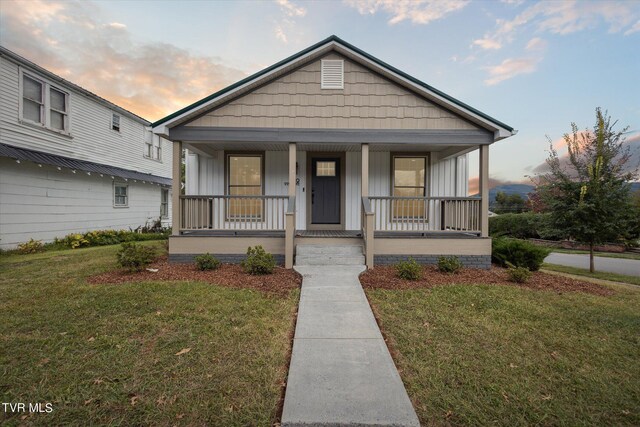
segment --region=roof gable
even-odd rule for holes
[[[432,102],[445,108],[486,129],[494,132],[496,140],[510,136],[516,133],[513,128],[479,111],[372,56],[335,36],[332,36],[294,55],[178,111],[152,124],[156,133],[166,133],[167,128],[173,127],[186,122],[216,107],[290,72],[304,64],[321,57],[332,51],[336,52],[382,75],[388,79],[416,93]]]

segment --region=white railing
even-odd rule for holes
[[[248,230],[281,231],[285,229],[285,213],[288,208],[289,196],[239,196],[217,195],[198,195],[196,196],[180,196],[180,202],[181,224],[180,229],[184,231],[203,230]]]
[[[374,224],[376,231],[404,231],[408,232],[423,231],[449,231],[480,232],[480,198],[474,197],[387,197],[375,196],[369,198],[371,209],[375,215]]]

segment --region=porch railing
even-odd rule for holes
[[[285,213],[288,208],[289,196],[241,196],[219,195],[190,195],[180,197],[181,221],[180,227],[181,231],[204,230],[250,230],[281,231],[285,230]]]
[[[369,198],[371,209],[374,214],[374,225],[376,231],[410,232],[423,231],[459,231],[479,233],[481,228],[480,217],[480,198],[476,197],[388,197],[374,196]]]

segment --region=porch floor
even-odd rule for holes
[[[296,237],[310,237],[333,238],[347,238],[351,237],[356,238],[362,237],[362,233],[357,230],[296,230]]]

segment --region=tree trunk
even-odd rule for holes
[[[595,272],[594,255],[594,244],[592,243],[590,243],[590,272],[593,273]]]

